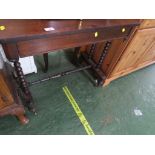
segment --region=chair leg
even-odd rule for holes
[[[47,72],[48,70],[48,53],[47,53],[43,54],[43,55],[45,66],[44,72]]]

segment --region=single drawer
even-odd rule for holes
[[[61,49],[76,47],[80,46],[97,42],[101,42],[107,40],[111,40],[128,36],[132,28],[132,26],[127,26],[125,27],[112,27],[101,29],[97,29],[93,31],[81,32],[77,33],[73,33],[60,35],[56,35],[54,36],[52,35],[47,38],[33,39],[31,40],[21,41],[17,43],[18,48],[20,57],[22,57],[40,54],[43,53],[50,51]]]

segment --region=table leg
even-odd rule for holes
[[[111,41],[107,41],[101,55],[98,62],[95,67],[98,71],[99,70],[106,56],[111,45]],[[104,80],[102,78],[98,78],[96,81],[96,85],[98,86],[102,86],[104,84]]]
[[[48,53],[47,53],[43,54],[43,55],[45,66],[45,68],[44,72],[46,73],[48,70]]]
[[[107,41],[101,55],[98,62],[96,66],[96,69],[99,69],[103,62],[107,54],[110,47],[111,43],[110,41]]]
[[[19,60],[15,60],[14,62],[13,60],[15,69],[17,76],[17,77],[19,81],[20,87],[23,92],[25,100],[26,100],[26,105],[25,105],[30,111],[35,112],[35,110],[33,102],[32,96],[29,90],[27,81],[26,80],[24,76],[22,68],[20,64]]]
[[[96,44],[92,44],[90,50],[88,54],[88,59],[91,59],[94,53],[96,48]]]
[[[73,64],[77,66],[79,66],[80,63],[81,65],[81,58],[80,51],[80,47],[76,47],[74,50],[73,59]]]

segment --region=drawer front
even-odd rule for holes
[[[96,31],[90,32],[82,32],[75,34],[64,35],[52,37],[41,39],[35,39],[26,41],[22,41],[17,43],[18,48],[20,57],[35,55],[43,53],[54,50],[69,48],[76,47],[84,45],[89,44],[96,42],[101,42],[107,40],[111,40],[128,36],[131,31],[132,27],[131,26],[127,26],[125,27],[120,27],[101,29]]]

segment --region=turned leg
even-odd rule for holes
[[[48,70],[48,53],[47,53],[43,54],[43,56],[45,65],[45,69],[44,72],[47,72]]]
[[[80,51],[80,47],[76,47],[74,50],[73,57],[73,63],[74,65],[78,65],[81,64],[81,58]]]
[[[98,62],[95,67],[98,71],[103,63],[103,61],[104,61],[109,49],[111,45],[111,42],[109,41],[107,41],[102,52]],[[104,84],[104,80],[102,78],[98,78],[96,81],[96,86],[102,86]]]
[[[92,44],[90,50],[88,54],[88,59],[91,59],[94,53],[96,48],[96,44]]]
[[[97,64],[96,65],[96,69],[99,69],[103,62],[106,56],[111,45],[111,42],[109,41],[107,41],[105,45],[101,55]]]
[[[24,97],[26,101],[26,105],[28,108],[30,110],[34,112],[35,112],[34,106],[32,101],[32,97],[28,87],[28,84],[26,80],[25,79],[21,66],[19,61],[17,60],[15,60],[14,63],[15,70],[17,75],[18,81],[19,84],[21,89],[22,89],[24,96]]]

